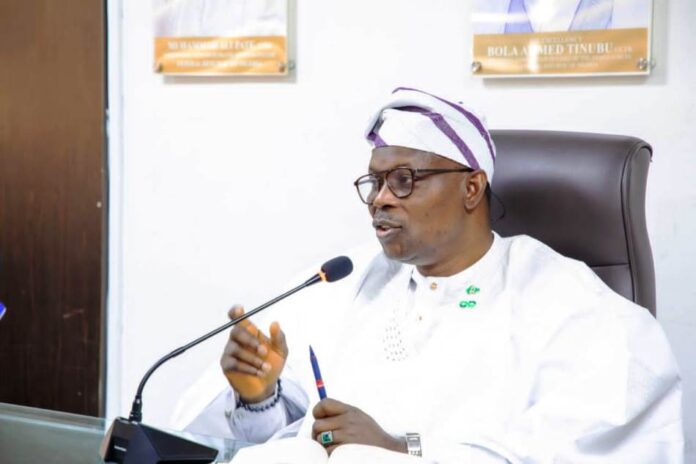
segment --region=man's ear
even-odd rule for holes
[[[465,207],[468,211],[472,211],[480,205],[485,195],[486,186],[488,185],[487,174],[482,170],[477,170],[470,174],[469,174],[463,182],[462,188],[465,189],[466,196],[465,197]]]

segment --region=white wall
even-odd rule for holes
[[[659,320],[667,331],[684,374],[686,422],[691,460],[696,436],[696,290],[690,279],[696,254],[696,162],[692,157],[696,146],[693,54],[696,2],[655,0],[654,54],[657,66],[650,78],[621,78],[482,81],[469,75],[471,3],[458,0],[304,1],[294,3],[296,26],[292,33],[297,70],[284,79],[165,78],[152,72],[151,4],[143,0],[110,0],[111,187],[108,415],[126,414],[138,380],[151,363],[162,354],[224,321],[226,309],[234,302],[259,303],[273,294],[299,270],[333,255],[335,251],[372,239],[366,214],[350,182],[365,171],[369,153],[361,137],[364,123],[374,108],[372,101],[399,85],[414,86],[460,98],[486,111],[491,128],[555,129],[639,135],[654,145],[655,153],[649,183],[648,217],[657,274]],[[164,424],[178,396],[206,366],[217,361],[225,336],[220,336],[163,368],[152,379],[145,393],[145,418],[149,423]]]

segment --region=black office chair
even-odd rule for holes
[[[642,139],[625,136],[543,131],[491,131],[498,152],[492,190],[501,201],[492,200],[491,217],[494,229],[502,236],[526,234],[538,239],[565,256],[584,261],[613,290],[656,314],[656,300],[654,266],[645,217],[645,199],[647,176],[653,149]],[[504,216],[499,219],[504,206]]]

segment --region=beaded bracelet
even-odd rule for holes
[[[258,403],[247,403],[240,398],[238,398],[236,405],[237,408],[241,408],[251,412],[262,412],[272,408],[279,402],[281,396],[282,390],[281,380],[278,378],[275,396],[271,402],[262,406],[253,406]],[[259,403],[262,403],[266,400]]]

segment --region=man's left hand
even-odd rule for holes
[[[336,447],[345,444],[361,444],[375,446],[398,452],[407,452],[405,441],[400,440],[388,434],[377,424],[375,420],[360,409],[330,398],[326,398],[318,403],[313,410],[313,415],[316,420],[313,425],[312,432],[314,439],[324,446],[330,455]],[[333,435],[333,443],[325,446],[321,440],[321,433],[331,431]]]

